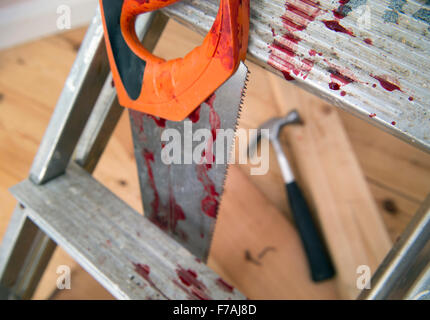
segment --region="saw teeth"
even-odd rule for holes
[[[234,128],[234,137],[233,142],[230,148],[227,160],[231,159],[231,156],[235,149],[236,143],[236,133],[239,126],[239,122],[241,115],[247,90],[247,85],[249,81],[250,71],[246,66],[247,70],[247,71],[241,95],[241,97],[237,114],[236,121]],[[230,165],[228,161],[227,161],[226,168],[226,172],[223,180],[221,194],[223,195]],[[222,195],[221,198],[219,202],[219,206],[222,201]]]
[[[231,157],[232,152],[234,152],[236,143],[236,133],[239,126],[239,121],[241,114],[247,89],[247,84],[249,80],[249,76],[250,72],[248,68],[245,64],[245,66],[247,71],[245,76],[240,98],[238,110],[236,116],[236,121],[234,125],[234,135],[233,142],[228,153],[227,161],[226,166],[225,172],[221,186],[221,196],[219,200],[217,211],[217,215],[216,222],[211,225],[211,230],[209,234],[210,236],[210,241],[212,245],[212,241],[218,219],[219,210],[222,202],[222,198],[224,193],[226,182],[230,165],[228,161]],[[206,262],[210,252],[210,247],[205,258],[204,256]]]

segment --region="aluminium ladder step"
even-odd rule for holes
[[[114,296],[120,299],[232,299],[236,300],[245,298],[242,294],[227,284],[216,274],[175,241],[166,235],[144,217],[132,209],[80,167],[73,162],[65,174],[43,185],[36,185],[27,179],[10,189],[12,193],[24,207],[25,214],[54,241],[59,245]]]
[[[358,0],[341,1],[336,0],[252,0],[248,58],[259,65],[286,78],[301,87],[339,107],[430,153],[430,1]],[[184,0],[163,9],[164,13],[200,33],[205,34],[210,28],[218,10],[219,0]],[[329,85],[335,81],[341,86]],[[339,12],[346,16],[342,18]]]

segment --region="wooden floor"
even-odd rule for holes
[[[0,52],[0,238],[4,233],[16,202],[7,189],[27,177],[33,159],[86,29],[79,29]],[[392,240],[397,238],[430,190],[430,155],[418,150],[356,118],[342,111],[338,111]],[[210,256],[209,266],[237,287],[251,299],[332,299],[341,298],[333,280],[317,285],[309,282],[307,272],[303,267],[303,254],[298,246],[295,257],[281,254],[289,244],[270,237],[273,230],[281,228],[289,231],[286,218],[274,217],[269,221],[261,222],[255,221],[240,229],[247,247],[240,255],[219,254]],[[138,211],[142,212],[140,196],[128,118],[125,112],[95,172],[96,177]],[[37,299],[53,298],[60,299],[108,299],[112,297],[80,268],[60,247],[49,266],[35,295]],[[173,23],[169,24],[156,51],[165,58],[171,58],[171,48],[176,48],[174,56],[181,56],[200,41],[201,37]],[[275,100],[275,93],[267,85],[263,88],[261,84],[273,82],[273,76],[248,62],[251,72],[251,77],[244,106],[270,106]],[[264,204],[278,209],[282,212],[287,212],[286,200],[282,196],[282,190],[278,198],[265,194],[261,187],[250,184],[245,175],[233,170],[234,180],[249,185],[247,191]],[[55,291],[58,265],[69,265],[72,269],[72,291]],[[318,99],[298,88],[279,79],[280,86],[294,92],[294,98],[288,104],[301,103],[314,104]],[[237,231],[234,226],[216,230],[214,241]],[[283,190],[280,178],[272,180]],[[276,176],[280,177],[279,169],[270,167]],[[241,121],[250,121],[245,111]],[[236,261],[232,267],[227,260]],[[289,271],[282,266],[289,266]]]

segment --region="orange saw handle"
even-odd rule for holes
[[[168,61],[155,56],[145,49],[138,39],[135,30],[135,24],[136,18],[139,14],[156,10],[179,1],[177,0],[100,0],[102,14],[109,59],[115,84],[117,89],[120,105],[169,120],[176,121],[182,121],[204,101],[236,71],[241,60],[245,60],[248,43],[249,21],[249,0],[221,0],[219,10],[213,26],[205,38],[201,46],[197,47],[184,57]]]

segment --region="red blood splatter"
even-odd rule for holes
[[[368,117],[372,118],[376,117],[376,113],[372,113],[368,115],[370,116]]]
[[[329,69],[330,75],[332,79],[333,80],[337,80],[341,82],[343,84],[341,85],[346,85],[350,83],[354,82],[354,80],[343,74],[338,70],[336,69]]]
[[[185,241],[186,235],[176,230],[178,221],[186,219],[184,212],[180,205],[176,201],[169,181],[169,203],[168,207],[161,206],[159,194],[157,189],[151,164],[151,162],[154,162],[154,154],[148,150],[144,149],[142,154],[147,168],[148,173],[149,185],[153,191],[153,195],[154,199],[151,203],[152,212],[151,210],[148,215],[149,220],[155,224],[161,229],[165,231],[169,231],[173,233],[181,236]]]
[[[352,72],[348,69],[337,66],[326,59],[323,61],[329,65],[328,71],[330,75],[332,82],[336,82],[337,83],[341,86],[347,85],[353,82],[359,81],[355,79]]]
[[[340,0],[339,3],[340,4],[338,8],[332,11],[335,18],[339,19],[343,19],[346,15],[346,13],[344,11],[345,5],[350,1],[348,0]]]
[[[151,162],[154,162],[154,154],[148,150],[144,149],[142,154],[147,168],[148,174],[149,184],[152,190],[153,190],[154,198],[152,202],[151,203],[152,210],[152,214],[149,218],[155,223],[161,227],[160,223],[162,222],[158,220],[159,202],[159,196],[158,191],[156,187],[155,181],[152,169]]]
[[[152,119],[153,119],[157,126],[164,128],[165,128],[166,124],[166,120],[161,118],[156,117],[152,115],[146,115],[149,117]]]
[[[149,277],[150,272],[150,268],[148,265],[136,263],[133,263],[134,267],[135,267],[135,271],[140,275],[146,280],[149,282],[152,282]]]
[[[393,121],[391,123],[393,126],[397,124],[395,123],[397,122]]]
[[[176,271],[179,279],[186,287],[181,286],[183,291],[187,291],[187,286],[189,289],[192,296],[198,299],[203,300],[209,300],[211,299],[206,292],[206,286],[202,282],[198,280],[198,276],[196,272],[190,269],[185,270],[180,265]]]
[[[414,101],[414,99],[411,95],[408,99],[410,101]]]
[[[182,283],[188,287],[193,286],[203,290],[206,289],[205,285],[200,281],[197,278],[198,276],[196,272],[190,269],[186,270],[179,266],[179,267],[176,271],[177,274]]]
[[[200,114],[201,106],[200,106],[196,108],[188,117],[193,123],[197,123],[200,119]]]
[[[295,77],[292,77],[288,71],[281,71],[285,79],[285,80],[290,81],[296,80],[293,78]]]
[[[369,38],[365,38],[367,39],[364,39],[364,41],[366,44],[373,45],[373,41]]]
[[[374,76],[372,75],[373,78],[379,81],[380,85],[386,90],[391,92],[395,90],[397,90],[402,91],[399,86],[389,81],[381,76]]]
[[[206,294],[202,291],[194,287],[192,289],[191,287],[191,292],[194,296],[200,300],[211,300],[211,298]]]
[[[216,190],[215,185],[208,175],[208,169],[205,165],[201,164],[196,166],[197,176],[198,179],[202,184],[207,195],[201,202],[201,208],[204,213],[209,217],[216,218],[219,202],[219,195]]]
[[[272,26],[271,30],[273,38],[274,36],[275,38],[276,34],[274,29]]]
[[[319,6],[319,2],[315,2],[310,0],[287,0],[285,4],[285,14],[281,17],[285,31],[281,37],[276,39],[269,47],[271,51],[268,61],[268,64],[282,72],[285,79],[289,81],[294,80],[291,73],[297,76],[301,75],[305,80],[314,65],[307,59],[303,59],[298,56],[297,51],[298,44],[301,40],[299,33],[306,29],[310,22],[314,21],[315,19],[322,11]]]
[[[332,81],[333,82],[329,83],[329,88],[332,90],[340,90],[340,87],[349,84],[353,82],[355,82],[355,80],[347,76],[335,68],[331,67],[327,70],[330,72],[330,77]],[[342,90],[341,94],[342,96],[346,96],[346,92]],[[332,66],[327,60],[323,60],[328,63]]]
[[[337,9],[335,9],[332,11],[335,18],[339,19],[343,19],[345,17],[342,12],[337,11]]]
[[[347,29],[341,25],[340,25],[339,21],[335,20],[323,20],[322,22],[324,23],[327,28],[333,31],[347,34],[351,36],[355,37],[352,31]]]
[[[134,124],[136,126],[139,128],[139,134],[143,133],[144,132],[143,123],[143,116],[144,114],[140,112],[133,110],[130,109],[129,111]]]
[[[148,265],[144,264],[137,263],[133,263],[134,268],[137,273],[141,276],[156,290],[164,297],[167,299],[169,298],[155,285],[155,284],[150,278],[150,268]]]
[[[378,86],[376,84],[372,84],[372,87],[375,88]]]
[[[342,96],[346,96],[346,92],[345,91],[341,91],[340,95]]]
[[[214,183],[208,175],[208,171],[212,168],[211,164],[214,162],[213,145],[216,139],[217,131],[220,127],[221,123],[219,116],[214,108],[214,104],[216,97],[215,93],[204,102],[210,109],[209,120],[211,128],[212,139],[209,140],[199,164],[196,167],[197,178],[202,184],[207,195],[201,202],[201,209],[206,215],[212,218],[216,218],[219,202],[219,196]]]
[[[203,300],[211,300],[211,298],[205,293],[201,290],[194,287],[188,287],[179,282],[175,279],[172,280],[172,281],[176,286],[177,287],[187,294],[190,300],[196,299]]]
[[[176,202],[171,185],[169,185],[169,194],[170,192],[169,199],[169,215],[168,219],[169,225],[169,230],[174,231],[176,230],[177,224],[179,220],[185,220],[185,215],[181,206]]]
[[[340,90],[340,86],[339,84],[335,82],[331,82],[330,84],[329,82],[329,88],[332,90]]]
[[[310,49],[312,50],[309,50],[309,54],[310,56],[314,56],[318,53],[313,49]]]
[[[220,128],[220,118],[214,108],[214,104],[216,97],[215,93],[213,93],[205,102],[209,107],[210,109],[209,120],[211,128],[212,137],[214,142],[216,139],[217,130]]]
[[[229,293],[232,293],[234,289],[234,287],[229,284],[222,279],[223,278],[218,278],[216,281],[217,286],[221,288],[223,290]]]

